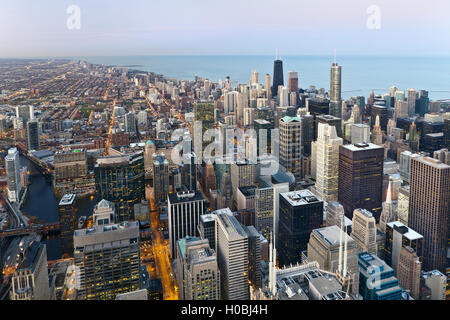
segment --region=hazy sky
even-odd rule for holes
[[[237,0],[123,0],[119,1],[93,0],[0,0],[0,57],[82,56],[159,55],[213,55],[252,54],[273,55],[277,47],[281,55],[330,55],[335,47],[339,55],[411,55],[415,56],[438,55],[450,56],[450,1],[446,0]],[[70,5],[77,5],[81,12],[81,29],[68,30],[67,21],[70,15],[66,11]],[[381,29],[369,29],[366,24],[371,15],[367,13],[367,8],[376,4],[380,9]]]

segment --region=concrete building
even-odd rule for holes
[[[358,245],[346,232],[342,231],[340,227],[334,225],[329,227],[314,229],[311,233],[310,239],[308,244],[307,255],[308,261],[318,261],[320,269],[333,273],[340,272],[341,274],[344,272],[349,274],[352,280],[352,287],[351,292],[354,294],[358,294],[359,287],[358,250]]]
[[[431,292],[431,300],[446,300],[447,276],[443,274],[438,270],[433,270],[428,272],[422,271],[421,275],[421,279],[423,286],[428,288]]]
[[[352,229],[351,236],[356,242],[359,248],[359,252],[368,252],[374,255],[378,254],[377,253],[377,245],[376,236],[377,232],[376,223],[375,219],[371,212],[364,209],[359,208],[354,210],[352,222]]]
[[[422,264],[414,249],[408,246],[401,249],[397,267],[397,277],[399,281],[399,285],[404,289],[410,291],[410,295],[418,301],[420,292],[420,288],[421,266]]]
[[[217,234],[216,239],[218,262],[220,272],[221,292],[221,298],[227,300],[248,300],[250,296],[248,278],[248,236],[246,232],[234,216],[229,213],[223,212],[218,212],[216,219],[216,229]]]
[[[177,241],[177,276],[180,300],[220,300],[220,274],[217,263],[217,259],[215,251],[209,247],[209,243],[207,239],[202,240],[198,238],[188,236]]]
[[[27,139],[27,146],[28,150],[39,150],[40,148],[40,133],[39,122],[36,120],[30,120],[26,125],[27,131],[26,129]]]
[[[342,66],[340,66],[335,62],[331,65],[330,80],[330,115],[337,117],[341,117],[341,93],[342,71]]]
[[[449,234],[450,204],[450,166],[442,163],[438,160],[427,157],[411,158],[411,176],[409,205],[408,226],[424,236],[423,255],[423,268],[427,270],[437,269],[444,273],[447,266],[447,250]]]
[[[50,300],[51,296],[50,293],[48,272],[47,263],[47,256],[46,245],[35,239],[26,250],[25,252],[21,252],[23,259],[21,263],[17,267],[11,278],[11,283],[10,300]]]
[[[60,232],[60,237],[62,248],[63,254],[70,256],[74,255],[73,254],[73,235],[75,230],[77,226],[78,218],[77,214],[78,208],[76,205],[76,194],[65,194],[61,199],[58,206],[58,212],[61,234]]]
[[[336,128],[327,124],[319,123],[318,126],[318,133],[317,140],[315,143],[315,166],[316,180],[315,189],[319,197],[326,201],[337,201],[338,195],[338,183],[339,161],[339,146],[343,144],[343,139],[338,137],[336,133]]]

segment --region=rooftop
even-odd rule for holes
[[[343,148],[350,149],[348,150],[355,151],[370,150],[381,149],[384,147],[380,146],[370,143],[358,143],[356,144],[351,144],[340,146]]]
[[[311,203],[321,202],[310,190],[304,189],[306,190],[300,190],[289,192],[281,193],[280,196],[281,196],[289,202],[292,206],[296,206],[303,205]]]
[[[61,199],[59,203],[59,206],[70,205],[72,205],[76,197],[76,194],[65,194]]]

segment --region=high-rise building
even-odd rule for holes
[[[279,156],[280,164],[289,172],[293,173],[296,178],[301,178],[301,160],[302,148],[301,125],[301,119],[298,117],[286,117],[280,119],[279,127],[280,131],[279,135],[280,141],[279,152]]]
[[[357,295],[359,288],[358,279],[359,281],[358,256],[358,245],[346,232],[342,231],[340,226],[333,225],[329,227],[314,229],[311,233],[307,248],[307,255],[308,261],[317,261],[321,270],[324,270],[333,273],[340,271],[340,274],[346,273],[351,275],[352,281],[352,292]]]
[[[212,213],[208,213],[200,215],[200,220],[198,228],[199,230],[199,235],[201,239],[206,239],[207,241],[208,239],[209,247],[217,252],[216,243],[216,223],[215,221],[216,217],[216,213],[214,212]]]
[[[27,146],[28,150],[39,150],[40,146],[40,137],[39,122],[36,120],[30,120],[26,125],[27,131],[26,129],[27,137]]]
[[[58,211],[60,227],[61,232],[60,237],[62,248],[63,254],[70,256],[74,255],[73,254],[73,236],[77,223],[78,219],[77,214],[78,209],[76,205],[76,194],[65,194],[61,199],[58,206]]]
[[[278,94],[279,98],[279,106],[282,107],[288,107],[289,105],[289,91],[287,87],[281,86],[280,85]]]
[[[331,126],[334,126],[336,130],[337,136],[342,138],[343,137],[342,132],[342,119],[331,115],[317,115],[315,120],[316,120],[315,132],[314,133],[314,138],[317,139],[318,135],[318,129],[319,123],[322,123],[327,124]]]
[[[417,94],[415,89],[407,89],[407,96],[408,112],[408,116],[411,117],[415,115],[416,105],[416,100]]]
[[[426,272],[422,271],[421,275],[421,279],[423,283],[423,286],[428,288],[431,292],[430,297],[431,300],[446,300],[447,276],[437,270],[433,270]]]
[[[399,162],[400,178],[405,182],[410,183],[410,175],[411,159],[414,158],[420,157],[420,155],[416,153],[413,153],[407,150],[400,153],[400,164]]]
[[[134,113],[132,112],[130,112],[125,115],[125,132],[132,134],[136,133],[136,118]]]
[[[447,265],[447,251],[449,231],[450,193],[450,166],[430,157],[411,158],[411,176],[409,206],[408,226],[424,236],[423,255],[423,269],[428,270],[437,269],[444,273]]]
[[[341,92],[342,70],[342,66],[339,66],[335,61],[332,65],[330,75],[330,115],[341,118]]]
[[[267,183],[263,181],[259,181],[258,186],[255,190],[255,226],[256,230],[262,234],[268,241],[271,241],[271,236],[274,232],[273,228],[274,224],[274,203],[273,199],[274,195],[274,189]]]
[[[214,250],[209,247],[208,239],[202,240],[198,238],[188,236],[177,241],[177,276],[180,300],[220,300],[220,278],[216,254]]]
[[[366,252],[358,254],[358,262],[360,271],[359,286],[359,292],[364,300],[402,300],[402,289],[399,285],[394,270],[378,257],[376,255]]]
[[[354,144],[368,143],[370,140],[370,126],[366,124],[362,124],[358,123],[359,124],[352,124],[351,129],[351,143]]]
[[[327,227],[335,225],[340,227],[341,226],[341,222],[345,215],[343,206],[338,202],[336,201],[329,201],[327,207],[326,219],[326,223]]]
[[[301,190],[280,194],[279,232],[277,236],[277,248],[279,255],[279,266],[301,263],[301,252],[306,250],[310,235],[313,230],[318,228],[322,225],[323,219],[323,201],[319,200],[308,190]]]
[[[172,258],[176,258],[177,253],[176,245],[178,240],[188,236],[199,236],[198,226],[200,222],[200,217],[205,211],[205,200],[200,191],[190,191],[185,189],[183,192],[182,190],[168,194],[168,213],[169,235],[169,239],[172,257]]]
[[[404,225],[398,221],[396,221],[387,223],[385,235],[384,254],[383,256],[386,263],[396,270],[398,265],[400,253],[403,247],[410,247],[414,250],[421,261],[423,257],[423,243],[424,239],[422,235]]]
[[[314,150],[315,150],[315,164],[316,180],[315,189],[320,197],[324,200],[329,201],[336,201],[338,197],[338,183],[339,161],[339,146],[343,144],[343,139],[337,136],[335,127],[327,124],[319,123],[318,126],[318,135]]]
[[[96,209],[106,208],[108,210],[95,210],[93,220],[97,222],[92,228],[76,230],[74,234],[74,258],[77,271],[77,298],[83,300],[114,300],[118,294],[141,290],[140,272],[139,222],[122,222],[118,224],[111,223],[116,219],[109,219],[112,206],[107,200],[101,200]]]
[[[56,152],[54,155],[54,182],[55,193],[62,195],[68,193],[83,193],[90,187],[92,179],[87,177],[88,173],[87,154],[86,149],[75,149],[73,150],[68,150]]]
[[[20,166],[19,153],[17,148],[10,148],[5,158],[5,165],[7,180],[8,200],[11,202],[18,202],[20,199],[22,188],[20,177]]]
[[[218,212],[216,219],[216,234],[218,263],[220,271],[221,293],[221,298],[227,300],[248,300],[250,296],[248,278],[248,256],[249,252],[248,243],[248,235],[241,225],[231,213],[228,208],[228,212]]]
[[[49,280],[47,264],[47,256],[46,245],[35,239],[25,250],[25,252],[19,253],[24,256],[22,262],[18,265],[11,278],[11,283],[10,300],[50,300],[51,298],[49,284]]]
[[[241,162],[233,162],[231,165],[231,181],[233,190],[233,194],[236,201],[237,189],[239,187],[244,187],[254,185],[256,180],[257,170],[257,165],[251,163],[246,159]]]
[[[339,153],[338,201],[344,206],[346,216],[352,220],[354,209],[361,208],[371,211],[374,215],[377,222],[381,213],[382,205],[382,192],[383,170],[384,148],[370,143],[360,144],[340,146]]]
[[[290,93],[295,92],[293,93],[298,93],[298,73],[293,71],[289,71],[288,74],[288,88]]]
[[[183,159],[183,163],[180,169],[181,173],[181,183],[189,189],[187,190],[193,190],[193,191],[197,190],[197,167],[196,158],[197,158],[194,152],[189,152],[191,153],[184,153],[182,157]]]
[[[408,246],[401,248],[397,269],[397,276],[399,284],[402,288],[410,291],[410,295],[415,299],[419,299],[420,289],[421,266],[422,264],[414,249]]]
[[[266,74],[265,78],[265,82],[266,96],[269,101],[272,97],[270,82],[270,75],[268,74]]]
[[[258,71],[254,70],[253,72],[252,70],[252,74],[250,80],[250,85],[254,85],[259,84],[259,75]]]
[[[274,62],[273,82],[272,91],[272,98],[278,96],[278,88],[281,84],[282,87],[284,84],[283,68],[283,64],[281,60],[276,59]]]
[[[364,209],[359,208],[354,210],[352,222],[352,229],[351,236],[357,244],[360,252],[368,252],[375,255],[377,254],[377,241],[376,236],[377,232],[375,219],[372,214],[372,213]]]
[[[119,222],[134,220],[134,204],[139,203],[145,198],[145,178],[143,150],[132,154],[112,156],[98,158],[94,170],[97,199],[105,199],[114,203]]]
[[[19,105],[21,106],[16,106],[16,118],[18,118],[22,119],[23,123],[25,124],[29,121],[34,119],[34,106],[30,105]]]
[[[158,156],[155,152],[153,155],[153,186],[155,202],[165,202],[169,193],[169,169],[168,171],[169,163],[166,158],[164,153],[162,153]]]

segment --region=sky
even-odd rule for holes
[[[274,55],[277,48],[280,55],[331,55],[335,48],[339,55],[409,56],[450,56],[450,20],[447,16],[450,11],[450,1],[446,0],[241,0],[130,0],[124,1],[84,0],[0,0],[0,58],[86,56],[205,55]],[[80,28],[69,29],[66,22],[74,16],[66,10],[74,4],[80,9]]]

